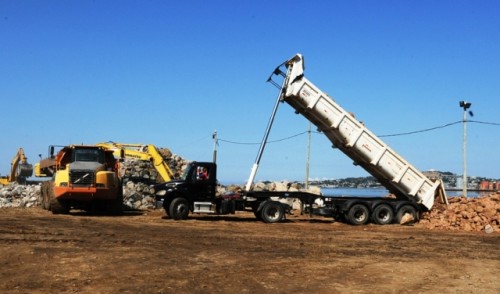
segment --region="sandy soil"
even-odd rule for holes
[[[371,225],[356,227],[322,218],[290,217],[286,223],[266,224],[254,219],[253,214],[242,213],[232,216],[195,216],[185,221],[175,221],[163,218],[164,211],[130,212],[118,217],[89,215],[81,212],[68,215],[53,215],[39,208],[21,209],[0,209],[0,287],[2,293],[418,293],[500,293],[500,234],[431,231],[415,226],[383,226]]]

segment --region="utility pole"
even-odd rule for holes
[[[468,184],[467,177],[467,109],[469,109],[472,103],[464,101],[460,101],[459,106],[463,108],[463,196],[467,198],[467,188]]]

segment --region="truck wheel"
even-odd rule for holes
[[[394,219],[394,213],[392,209],[389,205],[385,204],[381,204],[377,206],[376,207],[372,213],[372,220],[375,224],[384,225],[392,223]]]
[[[398,211],[396,215],[396,222],[399,224],[406,223],[410,223],[418,221],[418,217],[416,209],[411,205],[403,205]],[[403,220],[403,217],[407,214],[411,215],[409,220]]]
[[[172,200],[169,207],[169,211],[168,215],[173,219],[176,220],[187,219],[189,212],[189,204],[187,200],[184,198],[180,197]]]
[[[367,223],[369,219],[369,211],[367,207],[365,205],[361,204],[354,204],[349,210],[347,216],[348,221],[353,225],[363,225]]]
[[[41,207],[45,210],[49,210],[50,208],[50,202],[48,198],[48,182],[43,182],[41,186]]]
[[[123,192],[121,184],[118,189],[117,194],[115,199],[109,201],[107,209],[109,214],[118,215],[122,214],[123,210]]]
[[[50,210],[51,210],[53,214],[68,214],[69,212],[69,207],[66,203],[62,202],[57,199],[53,198],[50,202]]]
[[[253,210],[253,212],[255,216],[258,220],[262,220],[261,210]]]
[[[260,214],[262,222],[263,221],[266,223],[276,223],[280,221],[284,218],[284,211],[283,207],[280,202],[273,201],[269,201],[263,205]]]
[[[54,183],[49,181],[46,187],[47,195],[46,199],[47,199],[49,204],[48,209],[54,214],[68,214],[70,209],[68,204],[55,198],[54,191]]]

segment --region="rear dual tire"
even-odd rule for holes
[[[411,219],[404,223],[410,223],[418,221],[419,217],[417,211],[414,206],[408,205],[403,205],[398,211],[396,215],[396,221],[398,224],[402,224],[403,219],[406,214],[409,214]]]
[[[369,210],[365,205],[361,204],[353,204],[349,209],[347,213],[346,218],[352,225],[362,225],[366,224],[369,220],[369,216],[370,216]]]
[[[391,224],[394,220],[394,213],[392,209],[389,205],[385,204],[378,204],[380,205],[376,206],[372,213],[372,214],[371,218],[373,223],[381,225]]]

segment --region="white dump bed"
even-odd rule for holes
[[[293,107],[299,113],[303,115],[328,137],[335,146],[352,159],[354,163],[362,167],[373,176],[392,193],[399,197],[408,197],[423,205],[428,209],[432,208],[436,196],[440,193],[444,197],[444,189],[440,180],[434,182],[429,179],[375,135],[351,114],[338,105],[335,101],[304,77],[303,72],[304,68],[302,55],[298,55],[286,62],[287,70],[283,90],[282,99]]]

